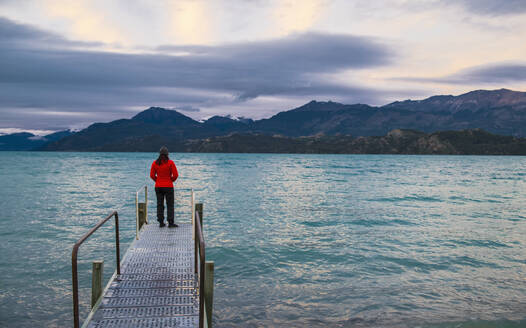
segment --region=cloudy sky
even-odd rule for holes
[[[172,108],[196,119],[229,114],[254,118],[263,118],[301,105],[311,100],[382,105],[395,100],[420,99],[437,94],[460,94],[471,90],[506,88],[526,92],[526,0],[274,0],[112,0],[38,1],[0,0],[0,133],[25,130],[42,134],[68,128],[80,129],[92,123],[130,117],[151,106]]]

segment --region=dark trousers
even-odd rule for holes
[[[168,187],[156,187],[155,190],[157,198],[157,220],[160,222],[164,222],[164,199],[166,199],[167,209],[167,219],[168,223],[174,223],[174,188]]]

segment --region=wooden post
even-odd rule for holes
[[[214,284],[214,261],[205,261],[205,278],[204,291],[203,289],[205,303],[206,315],[208,326],[210,328],[212,327],[213,300]]]
[[[139,231],[146,222],[146,203],[140,203],[138,204],[139,222]]]
[[[93,261],[92,266],[92,281],[91,304],[92,309],[102,295],[103,289],[103,266],[104,260],[99,260],[97,261]]]
[[[203,203],[196,203],[195,206],[195,210],[199,213],[201,228],[204,234],[203,219]]]

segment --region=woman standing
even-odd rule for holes
[[[168,227],[178,227],[174,222],[174,192],[173,183],[178,177],[178,171],[173,161],[169,159],[168,155],[169,153],[167,148],[163,146],[160,150],[159,157],[151,164],[150,178],[155,181],[155,190],[157,198],[157,218],[160,227],[165,227],[164,218],[164,200],[166,197]]]

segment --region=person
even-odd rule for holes
[[[157,218],[160,227],[165,227],[164,218],[164,201],[166,198],[168,228],[179,226],[174,222],[174,192],[173,183],[178,179],[178,171],[173,161],[169,159],[169,153],[167,148],[164,145],[160,150],[158,158],[151,164],[150,177],[155,183],[155,190],[157,198]]]

